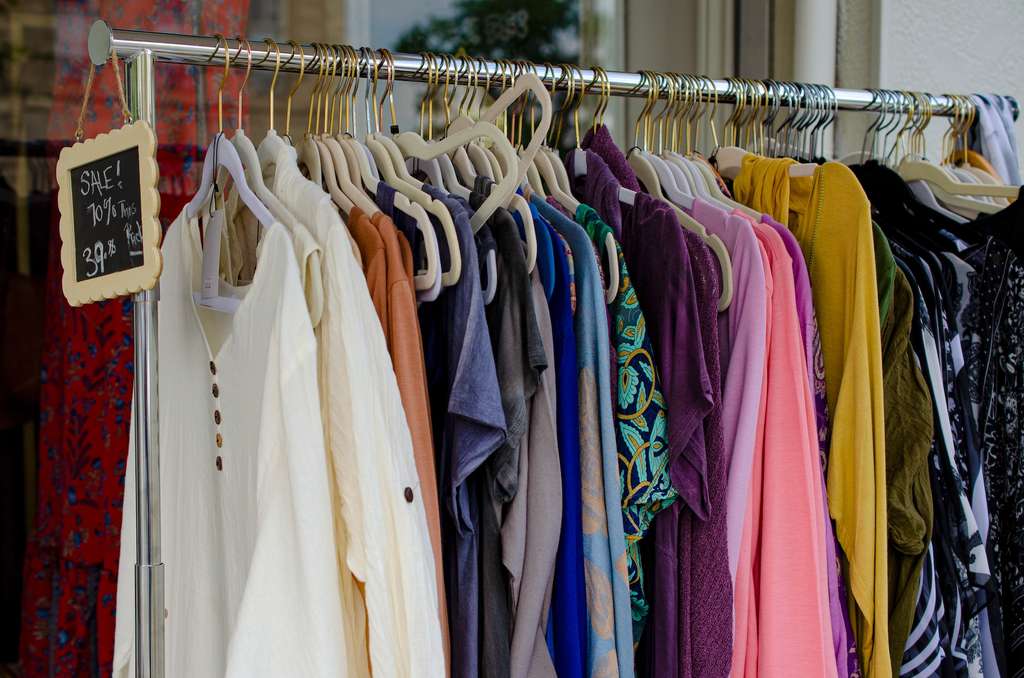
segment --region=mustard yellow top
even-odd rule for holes
[[[831,427],[827,483],[830,512],[835,521],[837,536],[848,563],[847,578],[852,599],[851,616],[863,670],[867,678],[890,678],[892,674],[888,636],[887,518],[881,341],[870,203],[852,172],[844,164],[829,162],[817,168],[811,177],[789,177],[788,168],[794,161],[748,155],[734,184],[735,198],[787,225],[799,241],[809,272],[824,361],[827,396]]]

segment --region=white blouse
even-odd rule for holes
[[[409,430],[383,332],[371,301],[363,272],[353,253],[354,244],[329,196],[299,173],[294,162],[281,160],[276,166],[272,189],[302,222],[310,224],[323,250],[324,311],[317,329],[327,445],[334,468],[346,541],[345,562],[353,576],[364,585],[370,661],[375,677],[443,677],[445,672],[433,557]]]
[[[280,224],[274,224],[261,236],[254,279],[246,288],[231,288],[223,282],[221,293],[242,299],[234,315],[198,308],[191,293],[200,289],[201,252],[198,223],[181,215],[166,233],[159,313],[159,417],[162,545],[165,574],[167,676],[196,678],[309,676],[334,677],[346,675],[339,595],[339,567],[335,553],[329,481],[317,384],[316,342],[307,310],[291,240]],[[127,467],[116,615],[114,677],[134,677],[135,451],[130,448]]]

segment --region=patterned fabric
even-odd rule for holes
[[[971,337],[967,363],[970,379],[972,405],[976,408],[989,505],[990,520],[988,542],[992,555],[992,569],[1005,638],[1006,665],[1008,678],[1021,678],[1024,674],[1024,531],[1020,527],[1024,520],[1024,422],[1020,414],[1024,408],[1024,374],[1021,369],[1024,359],[1024,264],[1006,245],[992,239],[964,259],[977,270],[972,289],[973,306],[966,315]]]
[[[71,309],[62,296],[59,242],[54,224],[48,280],[40,410],[37,520],[26,550],[22,604],[21,664],[26,677],[111,675],[115,607],[124,477],[131,412],[133,359],[130,297]],[[127,2],[108,0],[57,0],[55,7],[55,77],[48,136],[55,141],[72,138],[88,66],[87,38],[90,24],[99,16],[115,26],[180,33],[237,35],[244,32],[249,0]],[[162,214],[173,218],[194,186],[188,175],[195,166],[194,157],[168,145],[193,146],[216,126],[216,108],[202,103],[220,80],[220,70],[175,66],[156,69]],[[112,68],[98,69],[84,126],[87,138],[121,124]],[[233,72],[226,91],[235,92],[243,74]],[[234,119],[233,97],[226,97],[225,119]]]
[[[938,593],[938,584],[934,561],[933,547],[929,546],[926,552],[921,574],[921,583],[914,623],[909,634],[900,669],[900,678],[924,678],[936,675],[946,655],[944,649],[949,643],[938,640],[943,636],[944,612],[942,598]]]
[[[898,244],[892,242],[898,264],[911,283],[915,294],[914,345],[933,395],[936,432],[930,456],[930,467],[935,515],[933,542],[939,589],[947,614],[941,641],[946,652],[944,667],[959,673],[971,671],[973,675],[981,675],[981,649],[978,601],[975,592],[987,579],[988,564],[977,523],[966,494],[966,487],[956,459],[954,422],[949,415],[954,406],[945,402],[946,392],[944,363],[949,362],[945,329],[941,304],[929,304],[938,294],[923,263]],[[915,616],[914,627],[922,621]]]
[[[646,322],[630,278],[621,247],[615,242],[620,286],[610,309],[612,320],[611,344],[617,361],[616,437],[617,441],[627,561],[635,639],[639,639],[649,608],[645,596],[640,544],[656,514],[674,502],[678,496],[671,484],[667,468],[668,459],[666,441],[667,407],[660,387],[651,344],[646,331]],[[575,218],[585,229],[604,257],[604,243],[612,230],[591,207],[581,204]]]
[[[566,239],[574,253],[579,307],[574,319],[576,335],[579,384],[580,451],[583,538],[587,603],[589,619],[587,663],[587,675],[593,678],[629,677],[633,675],[633,649],[625,538],[622,523],[614,418],[612,414],[607,314],[592,242],[582,227],[535,194],[530,198],[538,210]]]

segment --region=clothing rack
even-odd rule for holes
[[[161,561],[157,359],[157,288],[133,295],[133,314],[135,379],[132,419],[136,452],[137,514],[135,665],[137,678],[164,678],[164,620],[163,565]],[[229,56],[230,67],[246,68],[250,47],[235,39],[118,29],[98,19],[91,28],[88,41],[89,56],[96,66],[105,64],[114,51],[125,63],[127,100],[134,119],[146,121],[157,131],[154,67],[157,62],[222,67]],[[958,105],[951,96],[889,91],[884,99],[877,90],[814,87],[819,103],[840,110],[905,112],[919,107],[926,96],[933,115],[952,117]],[[570,82],[596,83],[595,69],[564,65],[540,65],[536,73],[551,90],[567,90]],[[651,79],[639,73],[607,71],[605,91],[617,96],[646,97],[650,92]],[[426,58],[417,54],[393,53],[394,80],[424,82],[433,73]],[[281,72],[311,71],[319,56],[313,44],[294,49],[289,42],[279,43]],[[753,82],[755,96],[770,94],[782,105],[807,105],[805,86],[793,83],[783,83]],[[734,104],[738,87],[732,81],[703,78],[695,83],[703,100]],[[251,44],[252,69],[274,70],[279,54],[271,43],[256,40]],[[363,51],[358,75],[368,77],[376,65],[378,75],[390,76],[377,51]],[[499,78],[509,70],[510,62],[473,60],[473,72]],[[456,58],[449,72],[458,84],[468,84],[469,59]],[[1016,120],[1020,108],[1016,100],[1008,96]]]
[[[148,50],[161,62],[204,66],[224,65],[226,44],[232,67],[246,67],[250,48],[237,39],[220,40],[216,37],[151,32],[112,28],[98,21],[90,33],[89,50],[95,64],[103,63],[113,48],[121,58],[128,58]],[[832,99],[831,104],[840,110],[905,112],[912,107],[920,108],[922,101],[911,92],[890,90],[885,101],[876,90],[827,87],[825,91]],[[545,85],[560,90],[568,89],[571,74],[578,88],[580,82],[587,83],[591,93],[599,92],[594,69],[563,65],[539,64],[536,72]],[[453,84],[466,84],[470,75],[470,60],[481,77],[499,78],[509,72],[509,62],[476,60],[454,57],[454,65],[449,70]],[[298,73],[301,61],[307,75],[318,62],[316,46],[309,44],[294,48],[289,42],[276,42],[280,52],[280,71]],[[605,71],[612,96],[646,97],[650,91],[649,81],[639,72]],[[421,54],[392,53],[394,60],[394,80],[427,82],[428,62]],[[735,85],[727,80],[704,78],[695,85],[705,101],[717,97],[718,103],[734,103],[737,97]],[[784,83],[754,80],[755,96],[770,94],[786,106],[799,103],[798,87],[783,87]],[[277,51],[264,40],[252,40],[252,69],[274,71]],[[951,96],[916,93],[928,97],[933,115],[952,117],[956,106]],[[1019,103],[1009,96],[1015,119],[1019,116]],[[387,67],[375,56],[381,77],[388,73]],[[360,75],[365,77],[371,66],[364,58]],[[661,97],[667,96],[667,88],[661,87]],[[828,100],[818,101],[828,107]]]

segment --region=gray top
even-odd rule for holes
[[[520,450],[527,428],[530,401],[538,387],[539,375],[546,367],[546,358],[534,307],[530,279],[517,225],[507,210],[499,208],[488,221],[497,249],[497,284],[495,300],[487,307],[487,318],[500,388],[507,433],[506,441],[486,463],[486,488],[481,494],[481,526],[480,539],[481,631],[480,676],[506,678],[510,675],[510,642],[512,634],[512,608],[510,583],[502,560],[501,526],[506,505],[514,499],[518,490]],[[473,192],[470,203],[478,207],[485,197],[482,193]]]
[[[520,451],[519,490],[508,511],[502,531],[505,567],[510,572],[514,605],[511,665],[512,677],[557,678],[545,637],[553,585],[555,564],[561,529],[562,503],[561,474],[556,432],[556,376],[553,370],[545,370],[540,376],[537,390],[531,402],[528,429]],[[554,365],[552,326],[539,273],[536,268],[531,277],[531,290],[547,364]]]

